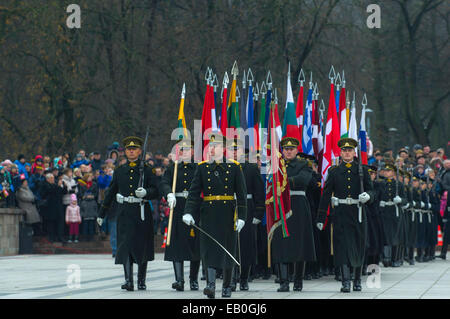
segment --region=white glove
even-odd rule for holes
[[[323,229],[323,223],[317,223],[316,225],[318,229],[322,231]]]
[[[139,189],[136,189],[135,193],[137,197],[142,198],[144,198],[145,197],[147,193],[145,189],[141,187],[137,188]]]
[[[409,207],[409,203],[405,204],[407,205],[402,206],[402,209],[408,209]]]
[[[430,210],[432,207],[430,203],[428,203],[428,209]]]
[[[339,199],[336,197],[332,196],[331,199],[332,206],[335,207],[339,206]]]
[[[195,224],[195,220],[193,219],[192,215],[188,214],[184,214],[182,218],[183,222],[189,226],[189,225],[194,224]]]
[[[170,209],[174,208],[176,205],[176,198],[174,194],[173,193],[169,193],[167,196],[167,201]]]
[[[241,219],[238,219],[236,222],[235,227],[236,225],[236,229],[239,233],[241,231],[245,224],[245,221]]]
[[[97,220],[98,225],[101,226],[102,226],[103,220],[102,218],[98,217]]]
[[[385,206],[385,202],[384,201],[380,201],[380,207],[384,208]]]
[[[443,223],[447,223],[447,219],[442,219]]]
[[[416,202],[414,201],[412,201],[413,206],[415,207],[416,206]]]
[[[359,201],[363,204],[369,201],[370,199],[370,195],[368,193],[364,192],[360,194],[359,197]]]
[[[424,208],[425,207],[425,203],[422,201],[420,202],[421,208]]]
[[[396,204],[400,204],[402,201],[401,197],[397,195],[397,196],[394,197],[393,202]]]
[[[255,225],[259,224],[260,222],[261,224],[261,220],[257,219],[258,218],[253,218],[252,223]]]
[[[125,197],[120,194],[118,192],[116,195],[116,201],[121,204],[123,204],[123,198]]]

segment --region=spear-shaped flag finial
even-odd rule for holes
[[[182,100],[183,98],[184,100],[186,91],[185,87],[185,83],[183,83],[182,91],[181,96]]]
[[[237,64],[237,61],[235,61],[232,68],[231,73],[233,76],[233,80],[236,80],[237,78],[237,76],[239,72]]]
[[[253,81],[254,81],[254,77],[252,72],[251,69],[252,68],[249,68],[247,74],[247,80],[249,84],[249,86],[251,86]]]
[[[300,73],[299,71],[298,82],[299,82],[302,87],[303,85],[303,81],[304,83],[306,79],[305,76],[303,69],[301,67]]]
[[[268,89],[271,90],[272,88],[272,78],[270,70],[269,69],[266,79],[266,81]]]
[[[334,83],[334,80],[336,76],[335,70],[333,65],[332,64],[329,74],[329,78],[331,81],[331,83]]]

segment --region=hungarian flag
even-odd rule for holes
[[[267,174],[266,191],[266,223],[268,238],[268,266],[271,267],[271,242],[275,229],[281,226],[282,228],[282,234],[284,238],[289,236],[289,232],[286,221],[292,214],[290,203],[290,192],[288,178],[285,163],[279,151],[279,141],[276,130],[276,115],[277,111],[274,102],[272,102],[270,108],[269,142],[270,164]]]
[[[300,81],[300,86],[296,107],[296,112],[297,124],[299,131],[300,135],[302,135],[303,131],[303,100],[304,90],[303,81]],[[299,143],[299,151],[302,152],[302,143]]]
[[[325,183],[327,177],[328,169],[335,163],[338,158],[340,153],[340,149],[337,144],[340,138],[339,133],[339,126],[336,109],[335,100],[334,89],[334,85],[335,84],[331,83],[328,111],[326,127],[325,128],[325,139],[324,152],[321,171],[322,175],[322,188]]]
[[[303,153],[310,155],[314,155],[314,151],[312,141],[313,134],[312,121],[312,83],[310,83],[305,111],[304,116],[304,121],[302,139],[302,145]]]
[[[364,166],[368,164],[367,149],[367,136],[366,131],[365,116],[366,110],[364,105],[361,116],[361,118],[359,136],[359,146],[361,154],[361,162]]]
[[[284,116],[282,135],[282,137],[293,137],[300,141],[301,139],[301,135],[298,126],[296,115],[296,109],[294,103],[293,95],[292,90],[290,78],[290,71],[288,71],[287,80],[286,102]],[[300,147],[299,150],[300,152]]]

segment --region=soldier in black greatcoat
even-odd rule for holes
[[[232,283],[233,292],[236,287],[236,282],[239,281],[240,289],[245,291],[249,289],[248,283],[251,267],[256,265],[257,261],[256,225],[260,223],[265,213],[265,190],[260,171],[256,163],[256,157],[246,160],[244,150],[244,141],[240,139],[236,139],[232,141],[231,145],[227,145],[227,158],[232,158],[236,160],[241,164],[245,180],[247,192],[247,216],[244,227],[238,235],[239,239],[238,243],[240,247],[239,248],[241,268],[240,277],[234,276]],[[234,271],[237,275],[239,267],[235,267]]]
[[[241,231],[247,218],[247,192],[242,167],[238,162],[224,157],[223,135],[216,133],[210,135],[209,146],[209,160],[199,163],[192,181],[184,211],[183,220],[188,225],[198,222],[200,227],[217,241],[237,259],[237,233]],[[231,297],[231,283],[232,269],[235,264],[232,258],[211,239],[204,234],[200,232],[200,254],[203,264],[207,269],[207,286],[203,292],[209,298],[215,298],[215,291],[216,269],[223,269],[223,278],[222,297]],[[193,215],[200,210],[199,220],[195,220]]]
[[[175,193],[172,193],[172,188],[175,168],[175,164],[170,165],[165,172],[160,184],[160,189],[161,195],[167,198],[170,207],[175,205],[173,212],[170,245],[166,245],[164,260],[172,261],[174,269],[176,281],[172,284],[172,288],[180,291],[184,291],[184,261],[190,261],[190,290],[198,290],[198,274],[200,263],[200,252],[199,235],[194,228],[183,223],[182,219],[189,188],[193,179],[195,171],[198,165],[192,162],[192,146],[189,141],[183,140],[178,144],[180,157],[177,166],[177,172]],[[199,211],[193,213],[193,218],[198,221]]]
[[[284,238],[282,232],[282,226],[275,229],[271,243],[272,259],[272,263],[279,263],[279,269],[280,287],[277,292],[285,292],[289,291],[288,268],[290,264],[294,265],[294,291],[301,291],[303,287],[303,280],[306,262],[316,260],[316,256],[310,204],[306,195],[306,192],[309,187],[317,187],[313,178],[313,172],[305,160],[301,160],[296,157],[299,141],[292,137],[284,137],[281,142],[289,183],[292,215],[286,219],[287,228],[289,232],[289,236]]]
[[[159,197],[156,179],[151,167],[145,163],[143,169],[143,187],[138,186],[140,178],[140,156],[142,152],[143,140],[138,137],[130,136],[123,140],[127,162],[117,168],[114,172],[111,183],[105,194],[105,198],[99,212],[99,216],[98,223],[101,224],[109,209],[115,199],[119,204],[117,211],[117,250],[115,258],[115,264],[124,264],[125,282],[121,288],[130,291],[134,291],[133,274],[133,263],[138,264],[138,290],[146,290],[145,282],[147,269],[147,262],[154,260],[154,244],[153,221],[150,206],[147,201]]]
[[[350,266],[354,268],[354,276],[353,291],[361,291],[361,276],[367,237],[367,210],[364,204],[373,199],[373,185],[366,167],[361,167],[362,171],[362,176],[360,175],[358,163],[354,161],[356,155],[355,148],[358,144],[356,140],[349,138],[343,138],[339,140],[338,145],[341,149],[341,157],[343,161],[340,165],[330,167],[328,173],[319,207],[319,216],[317,222],[317,227],[322,230],[330,203],[334,206],[335,213],[333,219],[333,238],[334,258],[335,266],[341,268],[342,284],[341,292],[350,293]],[[361,189],[361,177],[364,190]]]

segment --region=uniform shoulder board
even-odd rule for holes
[[[234,163],[239,166],[241,164],[239,162],[232,159],[227,159],[230,161]]]
[[[329,170],[332,170],[336,168],[337,166],[338,165],[333,165],[331,166],[330,166]]]
[[[207,162],[208,161],[201,161],[203,162],[199,162],[198,165],[201,165]]]

